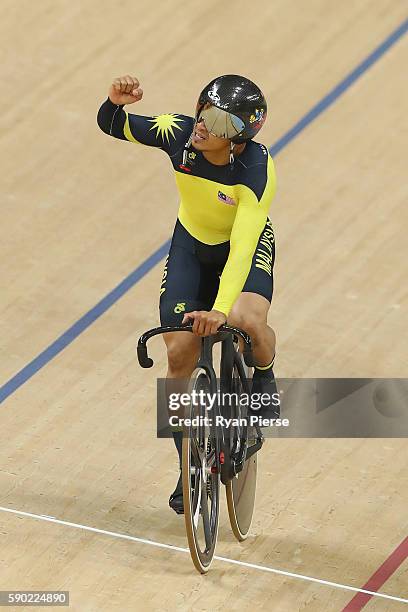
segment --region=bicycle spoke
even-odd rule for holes
[[[193,522],[196,529],[197,529],[199,520],[201,502],[202,494],[202,481],[200,472],[198,472],[198,475],[196,472],[196,484],[198,478],[198,488],[197,495],[194,495],[194,499],[196,502],[194,509]]]
[[[215,466],[215,451],[213,448],[210,453],[207,455],[206,464],[207,462],[207,467],[211,468],[214,464]]]
[[[206,545],[208,547],[210,547],[212,540],[210,521],[208,509],[207,487],[203,487],[201,494],[201,504],[203,520],[204,533]]]
[[[197,440],[195,438],[191,438],[191,444],[190,446],[191,450],[191,454],[194,460],[194,465],[196,468],[201,465],[201,454]]]

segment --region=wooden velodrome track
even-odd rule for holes
[[[145,114],[172,112],[191,113],[201,86],[219,73],[242,72],[260,84],[269,102],[269,116],[260,140],[271,146],[406,20],[406,3],[402,0],[363,0],[341,3],[330,0],[220,3],[72,0],[3,0],[1,28],[2,74],[1,153],[1,381],[3,395],[0,414],[0,589],[70,589],[72,610],[90,611],[262,609],[280,612],[358,610],[403,610],[407,605],[395,599],[357,595],[345,587],[361,588],[385,561],[382,577],[365,588],[408,600],[407,529],[408,487],[408,452],[406,440],[271,440],[262,452],[256,513],[251,537],[240,546],[231,535],[224,506],[217,554],[244,563],[239,566],[217,559],[207,577],[198,576],[185,552],[150,546],[137,538],[185,548],[184,523],[166,505],[178,474],[173,443],[155,439],[155,380],[166,371],[162,340],[152,343],[156,370],[142,371],[135,362],[134,345],[139,333],[158,323],[157,302],[163,262],[150,268],[130,290],[91,325],[53,343],[95,305],[169,239],[177,211],[177,197],[169,162],[160,152],[108,139],[96,126],[96,113],[113,77],[129,72],[138,76],[146,93],[143,102],[128,110]],[[278,152],[276,159],[279,188],[271,213],[277,237],[276,288],[270,320],[278,335],[277,376],[407,376],[407,287],[408,269],[406,159],[407,107],[408,36],[401,36],[330,106]],[[299,575],[271,573],[246,565],[250,563]],[[304,580],[302,575],[337,583],[342,587]],[[399,546],[400,561],[391,572],[392,553]],[[113,533],[84,531],[82,525]]]

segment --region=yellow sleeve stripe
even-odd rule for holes
[[[126,115],[126,119],[123,130],[125,136],[127,140],[134,143],[141,144],[138,140],[135,139],[131,131],[129,121],[128,112],[124,111]]]

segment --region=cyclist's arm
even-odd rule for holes
[[[160,115],[157,117],[151,117],[132,114],[124,110],[123,105],[116,105],[108,98],[101,106],[98,112],[97,121],[99,127],[107,134],[119,139],[131,142],[159,148],[169,152],[177,134],[182,128],[185,121],[184,117],[177,115]],[[167,126],[170,122],[170,128]]]
[[[220,279],[220,285],[213,309],[228,315],[232,307],[242,290],[250,270],[253,256],[255,252],[260,235],[265,225],[270,204],[276,189],[275,175],[272,161],[270,158],[267,181],[260,200],[250,188],[244,185],[240,186],[240,198],[237,212],[230,238],[230,253]]]

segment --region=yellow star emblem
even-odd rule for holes
[[[169,132],[174,139],[176,138],[173,129],[174,128],[181,130],[181,127],[177,124],[184,121],[175,114],[162,114],[154,117],[148,122],[154,123],[150,130],[156,129],[156,139],[160,135],[163,141],[165,136],[169,144]]]

